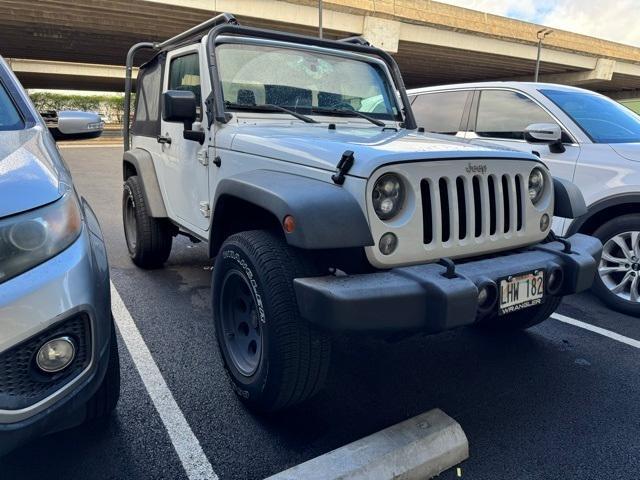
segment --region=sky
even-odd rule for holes
[[[438,1],[472,9],[531,22],[551,27],[583,34],[640,47],[640,0],[525,0],[438,0]]]

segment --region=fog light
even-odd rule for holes
[[[390,255],[395,250],[397,246],[398,240],[395,234],[388,232],[383,235],[380,239],[379,244],[379,249],[383,255]]]
[[[486,287],[483,287],[479,289],[478,296],[478,304],[479,306],[483,306],[488,299],[489,295],[489,293]]]
[[[540,220],[540,230],[543,232],[547,230],[549,226],[550,220],[550,219],[549,215],[545,213],[546,214],[543,214]]]
[[[55,373],[63,370],[69,366],[74,360],[76,350],[74,341],[70,338],[65,336],[48,341],[38,350],[36,357],[36,365],[43,371],[49,373]]]

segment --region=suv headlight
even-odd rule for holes
[[[541,198],[544,191],[544,175],[542,171],[539,167],[535,167],[531,172],[529,176],[528,185],[528,194],[530,199],[535,206]]]
[[[50,204],[28,212],[11,216],[0,220],[0,283],[18,275],[53,257],[65,249],[75,241],[80,234],[82,223],[80,210],[77,200],[73,191],[68,191],[62,198]]]
[[[403,183],[401,179],[398,175],[392,173],[388,173],[381,176],[376,182],[373,189],[372,196],[374,209],[378,217],[382,220],[389,220],[398,214],[403,205],[405,197],[405,191]]]

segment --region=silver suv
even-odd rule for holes
[[[69,173],[44,123],[4,61],[0,58],[0,456],[32,438],[78,424],[78,419],[91,420],[108,416],[115,408],[119,395],[119,360],[110,304],[110,280],[105,247],[96,217],[85,200],[78,198]]]
[[[514,82],[487,82],[423,88],[409,91],[417,123],[427,131],[471,139],[473,143],[490,144],[535,153],[547,164],[554,176],[574,182],[582,192],[588,207],[588,213],[576,219],[554,218],[553,230],[562,234],[586,233],[599,238],[604,245],[602,258],[592,290],[612,308],[636,316],[640,316],[640,163],[640,117],[622,105],[602,95],[583,89],[554,84]]]

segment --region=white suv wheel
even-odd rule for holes
[[[598,270],[601,279],[604,284],[612,293],[625,300],[633,302],[640,302],[640,231],[631,231],[617,234],[604,243],[602,258]]]

